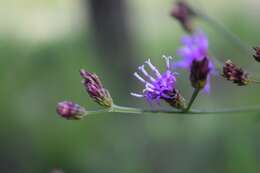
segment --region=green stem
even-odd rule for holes
[[[191,98],[186,109],[184,111],[185,113],[189,111],[193,103],[198,95],[200,91],[200,88],[195,88],[194,90]]]
[[[250,79],[249,82],[256,84],[260,84],[260,81],[254,79]]]
[[[256,106],[252,106],[237,108],[230,108],[226,109],[212,110],[192,110],[188,113],[199,114],[219,114],[234,113],[252,112],[260,111],[260,106],[258,105],[254,105]]]
[[[90,111],[86,111],[85,115],[84,116],[88,115],[92,114],[90,115],[104,113],[112,111],[111,110],[111,108],[107,109],[98,110]]]
[[[244,107],[240,108],[223,109],[213,110],[200,110],[190,109],[190,110],[186,112],[180,110],[176,110],[168,109],[170,110],[165,109],[153,110],[147,110],[139,108],[126,107],[115,105],[113,105],[113,107],[109,109],[100,110],[96,111],[88,111],[88,115],[103,113],[107,112],[108,113],[118,113],[137,114],[142,114],[147,113],[158,114],[156,113],[165,114],[177,115],[184,114],[182,115],[201,114],[220,114],[233,113],[252,112],[260,111],[260,105]]]
[[[104,113],[111,112],[111,108],[107,108],[109,109],[94,110],[90,111],[86,111],[82,116],[80,119],[86,117],[84,116],[93,115]]]
[[[113,104],[115,105],[113,105],[111,110],[112,110],[111,112],[123,113],[127,113],[138,114],[144,113],[144,110],[141,109],[128,107],[120,106]]]
[[[151,110],[142,109],[138,108],[126,107],[115,105],[113,105],[112,110],[111,112],[120,113],[131,113],[135,114],[150,113],[158,113],[175,114],[181,114],[184,112],[180,110],[174,110],[170,109],[170,110],[165,109]]]

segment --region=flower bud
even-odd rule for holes
[[[207,78],[210,71],[209,62],[208,58],[206,57],[201,60],[194,59],[192,62],[190,70],[190,80],[193,87],[197,89],[203,89],[207,83]]]
[[[187,32],[191,32],[193,31],[192,24],[192,18],[196,16],[196,14],[193,10],[186,2],[182,1],[178,1],[175,6],[171,13],[171,17],[172,16],[177,20],[179,21],[182,26]]]
[[[175,89],[174,92],[174,97],[172,98],[164,98],[165,101],[171,106],[177,109],[184,110],[186,106],[184,97],[180,94],[179,90]]]
[[[84,70],[80,70],[80,74],[83,78],[84,79],[83,82],[84,85],[86,90],[91,98],[96,102],[102,106],[107,107],[111,107],[113,103],[112,97],[110,95],[109,91],[103,87],[103,86],[97,75],[93,73],[88,72]]]
[[[243,70],[243,69],[238,67],[234,64],[233,64],[231,60],[227,60],[225,63],[224,68],[223,66],[223,71],[222,76],[228,80],[231,81],[239,86],[241,86],[249,84],[249,82],[248,73]]]
[[[253,55],[254,59],[259,62],[260,62],[260,47],[256,47],[252,48],[255,50],[255,55]]]
[[[64,101],[59,103],[58,102],[57,109],[56,107],[57,112],[61,117],[71,120],[77,120],[82,119],[85,114],[86,116],[87,111],[85,110],[86,109],[77,104],[73,102],[69,101]]]

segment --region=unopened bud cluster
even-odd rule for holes
[[[105,107],[111,107],[113,103],[112,97],[110,95],[109,91],[103,87],[103,86],[100,80],[96,74],[90,72],[84,71],[86,70],[81,70],[80,73],[83,79],[83,83],[85,87],[86,90],[91,98],[96,102],[101,105]]]
[[[243,70],[244,69],[237,67],[234,63],[233,64],[231,60],[227,60],[225,63],[225,64],[223,68],[222,76],[228,80],[231,81],[236,84],[240,86],[243,86],[249,84],[249,82],[248,73]]]
[[[104,107],[108,108],[112,107],[113,103],[112,99],[107,89],[104,88],[101,82],[96,74],[82,70],[81,69],[80,74],[83,78],[83,83],[87,92],[92,99],[93,100]],[[89,113],[85,110],[85,108],[76,103],[69,101],[64,101],[59,103],[58,104],[56,109],[58,114],[62,117],[66,119],[73,120],[77,120],[81,119]]]
[[[260,62],[260,47],[254,47],[253,49],[255,50],[255,54],[253,56],[256,61]]]

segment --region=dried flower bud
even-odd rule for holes
[[[176,5],[173,9],[171,13],[171,17],[172,16],[177,20],[179,21],[182,26],[187,32],[191,32],[193,31],[192,24],[192,18],[196,16],[196,13],[194,11],[186,2],[182,1],[178,1],[177,3],[176,1]]]
[[[260,62],[260,47],[256,47],[252,48],[255,50],[255,55],[253,55],[254,59],[259,62]]]
[[[199,89],[203,89],[207,83],[207,78],[210,71],[209,62],[208,58],[206,57],[201,60],[194,59],[192,62],[190,70],[190,80],[193,87]]]
[[[107,107],[111,107],[113,103],[112,99],[108,90],[104,88],[101,82],[96,74],[88,72],[84,70],[82,70],[81,69],[80,74],[83,78],[83,83],[86,89],[86,90],[91,98],[96,102],[102,106]]]
[[[164,99],[168,104],[177,109],[179,109],[184,110],[186,106],[184,97],[180,94],[179,90],[175,89],[174,92],[174,97],[172,98],[164,98]]]
[[[248,72],[247,74],[243,69],[238,67],[234,64],[233,64],[231,60],[227,60],[225,63],[224,68],[223,66],[223,71],[222,76],[228,80],[231,81],[239,86],[241,86],[249,84]]]
[[[57,108],[57,110],[56,108],[58,114],[62,117],[68,119],[78,120],[83,118],[83,116],[87,113],[85,109],[79,105],[73,102],[69,101],[65,101],[58,103]]]

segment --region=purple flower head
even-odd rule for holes
[[[69,101],[65,101],[58,103],[58,104],[56,109],[58,114],[62,117],[68,119],[72,119],[77,120],[83,118],[83,117],[86,113],[86,110],[84,108],[77,104],[73,102]]]
[[[207,76],[207,80],[206,84],[204,88],[205,91],[209,92],[210,88],[210,75],[214,74],[215,72],[215,68],[213,63],[209,57],[208,52],[208,41],[207,37],[204,33],[203,31],[199,30],[198,31],[191,35],[186,35],[182,37],[181,42],[183,45],[178,51],[177,49],[177,54],[182,57],[182,60],[181,60],[175,64],[175,67],[177,67],[185,69],[191,72],[192,63],[197,61],[197,62],[201,61],[206,57],[208,60],[209,75]]]
[[[150,69],[152,73],[152,75],[151,75],[146,71],[145,66],[146,65],[143,65],[138,68],[141,73],[142,73],[143,77],[141,77],[136,71],[134,74],[135,77],[144,84],[145,88],[143,90],[142,94],[132,93],[130,94],[133,96],[141,98],[146,98],[148,102],[149,103],[153,103],[151,102],[155,101],[159,104],[161,99],[167,102],[172,106],[176,108],[181,109],[184,107],[184,100],[181,96],[179,92],[176,88],[176,76],[175,78],[176,73],[172,71],[172,64],[171,59],[173,58],[169,57],[163,56],[166,62],[166,70],[165,72],[161,74],[155,66],[151,63],[150,59],[148,59],[145,63]]]
[[[111,107],[113,103],[112,99],[108,90],[104,88],[100,80],[96,74],[89,72],[86,71],[82,69],[81,71],[80,69],[80,74],[83,78],[83,83],[85,87],[86,90],[91,98],[96,102],[101,105],[105,107]]]

